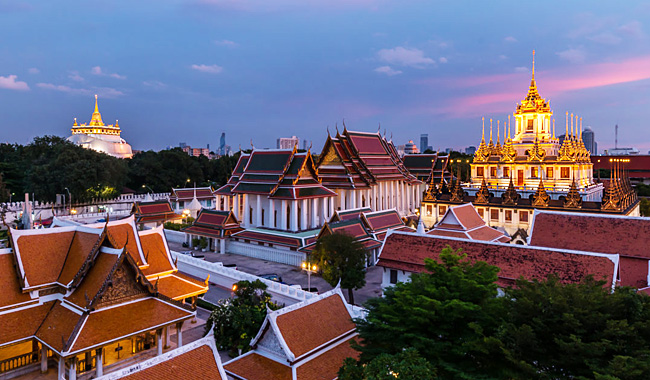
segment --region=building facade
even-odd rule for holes
[[[115,125],[106,125],[102,120],[101,113],[99,112],[98,105],[97,95],[95,95],[95,108],[89,123],[78,125],[75,117],[73,126],[71,130],[72,134],[67,140],[88,149],[92,149],[99,152],[105,153],[111,156],[119,158],[131,158],[133,154],[131,146],[121,137],[121,131],[117,119]]]
[[[276,144],[276,148],[279,149],[293,149],[293,148],[298,146],[300,140],[297,136],[293,136],[289,138],[278,138]]]

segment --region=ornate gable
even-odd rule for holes
[[[145,297],[151,294],[151,286],[141,272],[127,259],[119,260],[114,270],[104,283],[96,301],[92,302],[93,308],[99,308],[136,299]]]

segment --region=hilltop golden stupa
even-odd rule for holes
[[[117,119],[115,125],[105,125],[99,112],[97,95],[95,95],[95,108],[89,124],[84,124],[78,125],[75,117],[73,126],[71,130],[73,134],[67,140],[86,148],[105,153],[114,157],[121,158],[131,158],[133,155],[131,146],[120,136],[121,132]]]

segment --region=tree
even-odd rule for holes
[[[384,380],[405,379],[432,380],[436,378],[436,368],[429,362],[420,356],[416,349],[408,348],[401,352],[393,355],[387,354],[381,354],[365,365],[361,365],[355,360],[351,358],[347,358],[339,372],[338,380]]]
[[[335,233],[326,236],[318,240],[313,253],[313,258],[318,264],[322,271],[322,276],[331,286],[335,286],[340,282],[341,287],[348,290],[348,299],[351,304],[354,304],[353,290],[357,290],[361,288],[365,285],[365,266],[367,258],[367,253],[364,247],[351,235],[340,233]]]
[[[459,252],[447,247],[439,254],[439,262],[431,259],[425,259],[426,273],[413,274],[409,282],[397,284],[385,290],[383,298],[371,298],[365,305],[368,310],[367,318],[355,320],[362,344],[356,348],[361,351],[360,364],[366,364],[385,354],[396,355],[409,348],[414,348],[437,369],[441,378],[449,379],[464,378],[508,378],[503,367],[498,364],[504,361],[501,357],[501,342],[493,337],[501,323],[502,301],[497,298],[496,280],[499,269],[484,262],[470,262]]]
[[[510,361],[519,367],[523,375],[529,378],[545,379],[568,378],[632,379],[647,379],[650,375],[650,297],[629,288],[617,288],[614,292],[603,282],[588,278],[579,284],[563,284],[553,276],[545,281],[518,281],[516,287],[506,290],[506,322],[500,330],[499,337],[505,344],[511,356]]]
[[[220,301],[210,315],[206,324],[206,334],[212,329],[218,349],[223,350],[228,350],[231,356],[236,356],[249,350],[251,341],[257,334],[266,316],[267,308],[275,310],[281,307],[270,300],[271,296],[264,290],[268,287],[260,280],[254,281],[241,281],[235,284],[234,297]]]

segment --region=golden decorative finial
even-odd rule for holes
[[[94,112],[97,113],[99,112],[98,107],[98,97],[96,93],[95,95],[95,108]]]
[[[104,126],[104,124],[102,120],[101,115],[98,108],[98,98],[96,94],[95,97],[95,108],[91,118],[91,120],[89,124],[91,126]]]
[[[536,79],[535,78],[535,50],[533,50],[532,53],[533,57],[532,62],[532,80]]]
[[[482,142],[486,141],[485,140],[485,130],[484,121],[484,117],[482,117]]]
[[[580,134],[579,136],[581,140],[582,138],[582,130],[583,132],[582,123],[582,117],[580,117]]]
[[[553,119],[553,129],[552,134],[553,132],[552,139],[555,139],[555,119]]]
[[[74,119],[74,122],[73,126],[78,126],[77,120],[76,116]]]
[[[493,140],[492,139],[492,135],[493,127],[492,123],[493,121],[494,120],[490,119],[490,142],[491,144]]]
[[[566,124],[565,128],[566,126],[565,135],[565,139],[567,139],[569,135],[568,130],[568,111],[566,111]]]
[[[498,120],[497,123],[497,144],[500,144],[500,120]]]
[[[573,121],[574,123],[573,119],[574,115],[575,114],[571,113],[571,137],[575,136],[574,135],[574,126]]]
[[[508,129],[507,133],[508,135],[508,139],[512,138],[511,137],[510,120],[511,116],[509,114],[508,116]]]
[[[119,128],[119,123],[117,119],[116,120],[115,127],[118,128]]]

